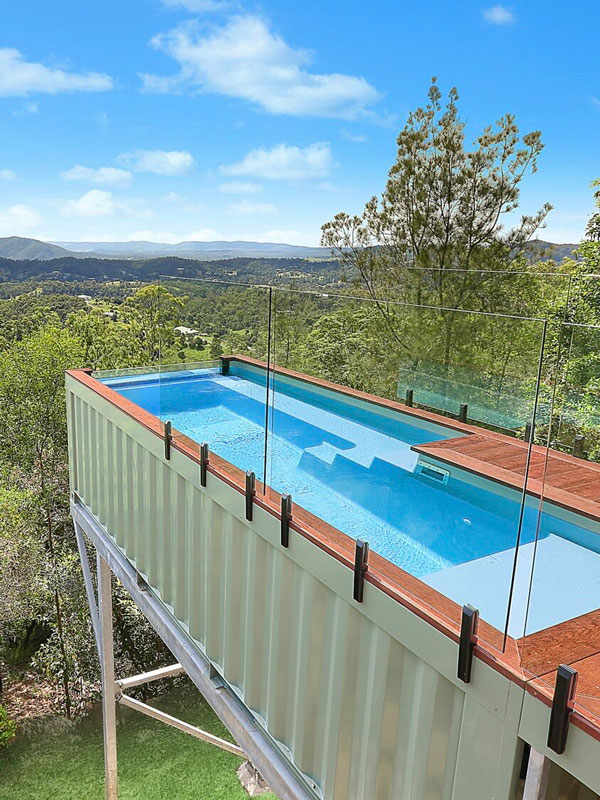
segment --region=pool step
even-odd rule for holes
[[[384,449],[375,453],[372,447],[359,444],[349,449],[341,449],[327,442],[305,449],[305,453],[331,466],[337,458],[350,462],[369,470],[377,466],[377,461],[410,472],[414,472],[419,456],[407,446]]]
[[[531,594],[526,633],[530,634],[596,609],[598,605],[598,586],[600,582],[600,554],[555,534],[549,534],[535,543],[523,544],[519,549],[508,634],[519,639],[524,633],[528,594],[531,581]],[[422,578],[426,583],[462,605],[468,603],[479,609],[483,619],[503,631],[506,621],[508,598],[515,553],[513,548],[445,569]]]

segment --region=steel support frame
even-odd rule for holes
[[[115,709],[117,699],[127,705],[199,738],[212,737],[215,745],[227,744],[227,749],[247,758],[281,800],[319,800],[317,796],[306,783],[301,775],[287,761],[271,738],[220,675],[214,665],[200,651],[189,635],[145,583],[140,586],[139,573],[85,505],[74,495],[71,500],[71,514],[75,526],[88,600],[102,667],[105,757],[105,800],[118,800]],[[179,662],[171,667],[116,681],[114,675],[111,584],[111,572],[123,585],[146,618]],[[174,718],[123,694],[122,689],[180,671],[186,673],[238,743],[239,747]],[[95,599],[83,533],[96,548],[98,567],[98,605]]]
[[[523,794],[523,800],[546,800],[548,781],[551,761],[533,747],[530,752]]]
[[[124,690],[169,677],[176,677],[186,672],[180,663],[171,665],[115,681],[115,697],[117,702],[199,739],[245,759],[246,755],[242,749],[234,744],[164,712],[124,693]]]
[[[105,800],[118,800],[117,750],[116,735],[116,713],[114,663],[111,579],[112,574],[109,566],[98,550],[97,555],[98,601],[101,641],[100,660],[101,666],[105,777]]]

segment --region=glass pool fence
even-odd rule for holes
[[[436,274],[413,273],[397,299],[374,299],[342,293],[170,277],[157,282],[146,318],[157,351],[154,365],[103,376],[118,390],[161,419],[172,440],[191,446],[199,461],[238,469],[253,491],[285,510],[299,527],[306,526],[335,541],[348,559],[356,558],[356,541],[369,543],[368,572],[458,629],[465,603],[479,610],[479,639],[492,649],[517,651],[522,668],[544,686],[552,687],[558,663],[583,663],[599,651],[600,537],[600,328],[584,320],[593,318],[596,284],[560,276],[479,274],[481,285],[498,284],[494,310],[476,308],[477,290],[460,308],[458,286],[465,276],[456,274],[441,296]],[[534,281],[540,313],[507,314],[511,305],[521,307],[519,286]],[[581,680],[578,702],[593,708],[600,691],[591,678]],[[436,297],[457,302],[457,308],[436,304]]]

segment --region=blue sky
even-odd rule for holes
[[[139,238],[160,241],[239,239],[317,244],[321,225],[339,211],[359,212],[369,197],[380,192],[395,155],[395,138],[409,111],[424,102],[432,74],[444,92],[456,84],[469,139],[506,112],[514,113],[522,132],[541,128],[546,145],[536,174],[524,182],[520,210],[531,213],[547,200],[555,206],[542,237],[554,241],[578,241],[592,207],[591,180],[600,176],[600,70],[597,46],[600,6],[595,0],[521,0],[515,3],[381,0],[375,4],[348,0],[238,2],[222,0],[52,0],[22,0],[5,13],[0,38],[0,236],[19,235],[55,240],[121,240]]]

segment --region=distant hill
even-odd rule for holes
[[[173,257],[206,261],[228,260],[238,258],[271,259],[283,258],[290,259],[316,259],[331,260],[331,252],[328,248],[299,246],[282,243],[266,243],[239,241],[223,241],[205,242],[189,241],[172,244],[142,241],[122,242],[60,242],[48,243],[34,239],[18,237],[0,238],[0,258],[29,261],[42,261],[67,257],[82,259],[94,258],[124,260],[134,260]],[[568,243],[556,244],[534,239],[529,246],[531,260],[548,259],[558,263],[570,255],[577,245]]]
[[[12,236],[10,237],[0,238],[0,258],[7,258],[17,260],[49,260],[66,256],[71,256],[74,254],[63,247],[41,241],[35,239]]]
[[[578,246],[578,244],[568,243],[552,243],[537,239],[532,241],[528,244],[532,254],[536,259],[543,258],[541,259],[552,260],[559,263],[564,259],[570,257],[572,253]]]
[[[238,257],[267,258],[283,258],[287,257],[306,258],[329,258],[331,254],[330,248],[300,246],[283,243],[267,243],[240,241],[218,241],[210,242],[186,241],[175,244],[159,243],[143,241],[113,242],[59,242],[55,243],[72,252],[89,255],[101,255],[105,257],[128,257],[132,258],[147,257],[158,257],[168,255],[206,260],[228,259]]]

